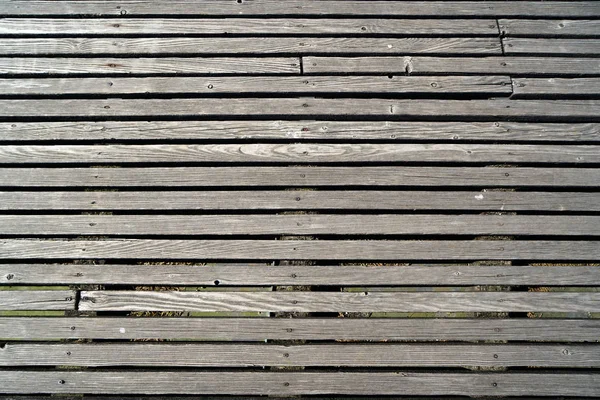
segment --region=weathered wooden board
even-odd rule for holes
[[[280,34],[308,35],[317,34],[325,35],[338,34],[366,35],[373,34],[402,35],[429,35],[444,36],[467,35],[471,36],[480,35],[498,36],[498,29],[495,19],[400,19],[370,18],[345,19],[255,18],[186,19],[178,18],[111,19],[5,18],[0,21],[0,35],[132,35],[187,35],[191,34],[214,35],[237,34],[267,35]]]
[[[595,96],[600,96],[600,78],[577,78],[571,79],[551,78],[547,79],[537,78],[515,78],[513,81],[513,98],[539,98],[543,97],[548,98],[582,96],[586,97]]]
[[[484,57],[480,58],[460,57],[446,57],[442,58],[417,56],[408,57],[325,57],[308,56],[303,59],[303,71],[310,74],[333,73],[348,73],[355,74],[368,73],[401,74],[409,73],[414,75],[423,74],[429,75],[434,74],[505,74],[534,76],[597,75],[600,68],[600,62],[599,58],[545,57]],[[506,47],[507,53],[511,48]]]
[[[536,38],[523,38],[507,37],[502,39],[504,51],[506,55],[524,54],[568,55],[570,54],[581,55],[600,55],[600,39],[558,39]]]
[[[30,290],[26,291],[20,290],[0,290],[0,310],[73,310],[75,306],[75,292],[64,290]]]
[[[560,36],[579,37],[594,37],[600,35],[600,21],[591,19],[587,20],[566,20],[518,19],[501,19],[498,21],[500,29],[504,35],[511,36],[530,36],[534,37],[545,36],[562,37]]]
[[[164,37],[112,38],[95,37],[91,38],[0,38],[0,55],[84,55],[95,54],[99,55],[166,54],[242,54],[246,55],[265,54],[382,54],[502,54],[500,39],[492,37],[474,37],[462,38],[458,37],[396,38],[341,37],[257,37],[252,39],[236,37],[209,37],[205,38],[191,37]]]
[[[250,74],[278,74],[282,73],[293,74],[300,74],[300,62],[298,58],[276,58],[272,57],[266,58],[241,57],[235,58],[213,57],[199,57],[129,58],[55,58],[38,58],[0,57],[0,74],[14,75],[18,74],[35,75],[74,74]]]
[[[332,191],[325,190],[313,191],[292,190],[286,191],[190,191],[114,192],[110,191],[56,192],[20,192],[14,191],[0,192],[0,210],[92,210],[97,211],[120,210],[318,210],[448,210],[495,211],[600,211],[600,193],[580,192],[561,192],[469,191],[350,191],[346,190]]]
[[[600,279],[600,266],[571,266],[567,265],[545,266],[424,265],[392,266],[356,266],[350,265],[338,266],[314,265],[308,266],[251,264],[241,263],[236,264],[182,265],[158,265],[112,264],[92,265],[70,264],[0,264],[0,284],[105,284],[128,285],[202,285],[209,286],[278,285],[361,286],[424,285],[443,286],[486,285],[554,286],[571,285],[588,285]]]
[[[0,366],[48,366],[59,365],[97,367],[121,366],[156,367],[178,366],[183,367],[243,367],[264,366],[323,366],[408,367],[412,366],[427,367],[451,367],[474,366],[499,367],[504,366],[569,367],[598,367],[600,363],[600,345],[457,345],[389,344],[358,345],[352,344],[283,346],[279,345],[203,344],[6,344],[0,356]]]
[[[485,374],[400,372],[288,372],[284,373],[270,372],[190,372],[186,371],[168,372],[164,371],[152,372],[35,371],[1,371],[0,378],[5,383],[0,389],[4,393],[89,393],[108,394],[112,393],[133,394],[328,394],[400,394],[489,396],[494,395],[525,395],[548,396],[559,395],[570,396],[581,395],[594,396],[600,389],[600,376],[595,373],[492,373]]]
[[[24,340],[39,340],[63,338],[79,339],[163,339],[261,341],[268,339],[295,340],[415,340],[436,341],[441,340],[454,341],[495,340],[597,342],[600,320],[588,319],[530,319],[526,318],[504,319],[428,319],[362,318],[136,318],[113,317],[91,318],[47,318],[39,317],[17,318],[0,318],[0,334],[2,338],[20,338]]]
[[[133,215],[37,215],[0,215],[0,224],[3,235],[28,235],[37,236],[68,235],[140,235],[144,236],[187,235],[381,235],[476,235],[595,236],[600,235],[600,216],[482,215],[434,215],[361,214],[280,215]]]
[[[22,122],[0,123],[0,140],[20,142],[33,141],[53,141],[144,140],[251,140],[286,139],[291,140],[310,139],[379,141],[380,140],[441,141],[458,140],[503,142],[507,141],[514,142],[529,141],[596,142],[600,141],[600,123],[523,123],[506,121],[484,122],[349,121],[296,121],[272,120],[270,121],[136,121],[70,122]]]
[[[293,187],[356,186],[379,187],[383,186],[406,187],[425,187],[429,186],[502,188],[507,187],[596,187],[600,181],[600,170],[592,168],[540,168],[518,167],[511,168],[479,167],[235,167],[161,167],[156,168],[0,168],[0,187],[149,187],[153,186],[174,187]]]
[[[0,79],[0,96],[25,95],[99,95],[112,96],[120,94],[154,95],[193,94],[200,95],[269,93],[284,94],[320,93],[339,94],[366,93],[404,95],[426,94],[432,96],[436,94],[493,94],[497,96],[512,94],[511,79],[505,76],[476,76],[394,77],[390,78],[383,76],[284,76],[262,77],[161,77],[139,78],[55,78],[33,79]]]

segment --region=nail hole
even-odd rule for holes
[[[62,385],[64,385],[66,383],[65,380],[59,380],[58,383]]]
[[[14,278],[14,274],[7,274],[6,277],[7,280],[12,280]]]
[[[220,286],[220,281],[219,280],[215,280],[214,283],[214,285],[218,286],[219,284]]]
[[[394,76],[392,75],[388,75],[388,76],[389,79],[393,79]]]

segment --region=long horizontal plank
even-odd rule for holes
[[[509,55],[520,54],[532,54],[565,55],[571,54],[578,55],[600,55],[600,39],[543,39],[506,37],[502,39],[504,46],[505,54]]]
[[[321,366],[412,367],[451,367],[474,366],[498,367],[507,366],[568,367],[598,367],[600,363],[600,346],[580,345],[426,345],[413,344],[333,345],[306,345],[292,346],[270,345],[208,344],[43,344],[16,344],[5,344],[0,359],[0,366],[51,366],[56,365],[96,367],[126,366],[145,367],[241,367],[264,366]]]
[[[499,19],[499,27],[503,34],[510,36],[551,36],[555,37],[568,36],[579,37],[596,36],[600,36],[600,21],[596,20],[566,20],[516,19]]]
[[[154,186],[175,187],[297,187],[352,186],[403,186],[486,187],[596,187],[600,181],[600,170],[593,168],[529,168],[525,167],[503,168],[481,167],[477,168],[441,167],[235,167],[165,167],[161,168],[0,168],[0,187],[150,187]]]
[[[25,340],[68,339],[164,339],[262,341],[266,339],[297,340],[439,340],[456,341],[493,340],[597,342],[600,321],[592,319],[425,319],[349,318],[131,318],[116,317],[84,318],[4,317],[0,319],[0,334],[3,339],[18,338]]]
[[[304,58],[303,67],[305,73],[313,74],[328,73],[350,73],[354,74],[367,73],[404,74],[408,72],[414,75],[423,74],[427,75],[438,74],[502,74],[536,76],[589,75],[597,75],[600,68],[600,60],[596,58],[544,57],[484,57],[480,58],[458,57],[446,57],[442,58],[417,56],[408,57],[321,57],[308,56]],[[512,49],[506,47],[507,52]]]
[[[298,58],[256,58],[192,57],[180,58],[176,57],[154,58],[16,58],[0,57],[0,74],[34,74],[38,75],[57,74],[248,74],[281,73],[300,74],[300,63]]]
[[[552,78],[548,79],[534,78],[515,78],[513,81],[513,98],[529,98],[552,97],[587,96],[600,96],[600,78],[584,78],[568,79]]]
[[[77,0],[47,1],[8,0],[3,6],[1,15],[49,15],[53,16],[64,15],[122,16],[141,15],[191,15],[240,16],[244,15],[293,16],[299,15],[398,16],[440,16],[517,17],[528,16],[551,17],[585,17],[600,16],[600,9],[596,1],[554,1],[547,3],[536,1],[520,1],[516,2],[496,1],[486,1],[484,6],[478,1],[374,1],[320,0],[314,1],[296,0],[283,2],[272,0],[234,2],[226,0],[215,0],[208,2],[199,2],[184,0],[166,1],[87,1],[83,3]]]
[[[491,211],[600,211],[600,193],[576,192],[535,192],[489,191],[480,192],[466,191],[350,191],[346,190],[334,191],[321,190],[317,191],[169,191],[135,192],[90,191],[76,192],[0,192],[0,210],[88,210],[99,211],[122,210],[332,210],[448,210]]]
[[[205,38],[185,37],[97,38],[0,38],[0,55],[49,55],[128,54],[249,54],[344,54],[348,53],[363,54],[465,54],[502,54],[500,40],[492,37],[455,38],[380,38],[330,37],[326,38],[306,37],[259,37],[250,39],[237,37],[211,37]]]
[[[249,98],[141,99],[105,99],[83,100],[79,99],[61,100],[50,99],[38,100],[0,100],[0,117],[109,117],[214,117],[278,117],[283,115],[293,117],[333,116],[350,117],[455,119],[459,118],[482,119],[513,118],[531,120],[587,119],[596,120],[600,115],[600,100],[510,100],[506,99],[484,100],[452,100],[366,99],[362,98],[344,99],[325,99],[301,97],[275,99]]]
[[[556,235],[563,236],[600,235],[600,217],[594,216],[458,215],[403,215],[389,214],[367,215],[220,215],[0,215],[0,223],[2,235],[109,235],[113,236],[126,235],[158,236],[163,235],[305,235],[508,235]]]
[[[57,140],[74,141],[119,140],[216,140],[283,139],[296,140],[300,139],[369,140],[409,140],[413,141],[448,140],[465,140],[503,142],[537,141],[593,142],[600,141],[600,123],[523,123],[506,121],[486,122],[423,122],[405,121],[401,122],[387,121],[383,122],[373,121],[294,121],[272,120],[270,121],[164,121],[40,122],[0,123],[0,138],[4,141],[53,141]]]
[[[120,94],[136,94],[140,95],[157,94],[201,94],[205,95],[249,93],[324,93],[337,94],[360,93],[378,93],[398,95],[425,94],[494,94],[498,96],[512,94],[510,78],[503,76],[469,76],[403,77],[353,76],[315,76],[310,78],[303,76],[253,77],[161,77],[139,78],[75,78],[15,79],[0,79],[0,96],[25,95],[99,95],[112,96]]]
[[[0,239],[0,259],[136,259],[259,260],[451,260],[592,260],[600,258],[600,247],[596,241],[507,241],[503,240],[441,241],[349,240],[154,240],[147,239],[72,240]]]
[[[366,373],[358,372],[298,372],[276,373],[254,372],[189,372],[185,371],[169,372],[127,372],[53,371],[42,372],[24,371],[1,371],[0,378],[5,383],[0,389],[1,393],[87,393],[108,394],[112,393],[127,394],[285,394],[289,395],[306,394],[361,394],[376,395],[383,394],[492,396],[517,394],[522,395],[550,396],[559,395],[571,396],[580,395],[594,396],[600,389],[600,375],[593,373],[544,374],[540,373],[500,373],[488,374],[389,372]]]
[[[457,265],[439,266],[421,265],[399,266],[330,266],[318,265],[304,266],[284,265],[274,266],[259,264],[235,264],[181,265],[131,265],[33,264],[0,264],[0,284],[77,284],[156,285],[160,286],[171,285],[233,286],[254,285],[316,285],[327,286],[436,285],[501,285],[538,286],[588,285],[600,279],[600,266],[570,266],[566,265],[548,266],[482,266]]]
[[[587,164],[600,162],[600,146],[592,145],[567,145],[447,144],[319,144],[312,143],[277,144],[251,143],[253,144],[200,144],[96,145],[0,145],[0,164],[100,164],[161,163],[272,163],[276,162],[303,163],[322,163],[343,162],[347,163],[368,162],[416,162],[505,163],[566,163]]]
[[[73,291],[59,290],[30,290],[26,291],[20,290],[0,290],[0,310],[73,310],[75,306],[75,294]]]
[[[430,19],[426,20],[414,19],[364,19],[308,19],[292,18],[267,20],[254,18],[190,19],[149,18],[143,19],[89,19],[5,18],[0,21],[0,35],[7,35],[157,35],[187,35],[192,34],[213,35],[236,34],[268,35],[275,34],[293,34],[297,35],[320,34],[326,35],[337,34],[367,35],[372,34],[407,35],[498,35],[498,29],[494,19],[476,20],[470,19],[460,20]]]

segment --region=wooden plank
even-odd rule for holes
[[[25,117],[102,117],[106,118],[127,117],[147,118],[168,117],[279,117],[283,115],[290,117],[315,117],[336,116],[340,117],[407,118],[426,118],[438,120],[459,119],[484,119],[513,118],[521,120],[536,120],[536,122],[570,120],[598,120],[600,113],[600,100],[513,100],[505,99],[483,100],[436,100],[426,99],[416,102],[411,99],[374,99],[354,98],[350,100],[345,98],[329,99],[300,97],[298,98],[243,98],[145,99],[80,99],[58,100],[54,99],[32,100],[0,100],[0,117],[20,118]]]
[[[2,141],[26,142],[31,141],[56,141],[141,140],[202,140],[215,139],[220,140],[279,139],[297,140],[301,139],[364,140],[374,141],[383,140],[439,141],[462,140],[504,142],[530,141],[535,142],[551,141],[572,142],[600,142],[600,123],[523,123],[506,121],[480,122],[350,121],[294,121],[272,120],[270,121],[111,121],[95,122],[91,121],[37,122],[22,122],[0,123],[0,137]]]
[[[506,55],[523,54],[535,54],[558,55],[600,55],[600,39],[557,39],[523,38],[508,37],[502,39],[504,49]]]
[[[74,291],[62,290],[0,290],[0,310],[73,310],[75,306],[75,295]]]
[[[451,38],[408,38],[330,37],[326,38],[308,37],[257,37],[252,39],[236,37],[166,37],[114,38],[93,37],[89,38],[0,38],[0,55],[58,55],[161,54],[203,54],[207,55],[214,54],[303,54],[403,54],[501,54],[500,39],[491,37]]]
[[[0,215],[0,223],[3,235],[31,235],[35,236],[70,235],[141,235],[145,236],[180,235],[383,235],[523,235],[593,236],[600,235],[600,217],[596,216],[458,215],[413,215],[379,214],[359,215],[355,214],[313,215],[159,215]]]
[[[497,367],[522,366],[553,367],[598,367],[600,358],[600,346],[596,345],[455,345],[391,344],[301,345],[293,346],[271,345],[209,344],[51,344],[15,344],[4,345],[0,366],[51,366],[56,365],[98,367],[125,366],[144,367],[242,367],[265,366],[307,366],[424,367],[453,367],[474,366]]]
[[[0,21],[0,35],[7,35],[137,35],[188,35],[192,34],[213,35],[238,34],[266,35],[279,34],[311,35],[315,34],[328,35],[335,34],[368,35],[377,34],[400,35],[433,35],[444,36],[467,35],[471,36],[480,35],[498,36],[498,28],[494,19],[454,19],[450,20],[440,19],[387,19],[383,18],[371,19],[360,18],[356,19],[341,19],[273,18],[267,20],[262,18],[243,18],[197,19],[173,18],[113,19],[5,18]]]
[[[36,58],[0,57],[0,74],[14,75],[19,74],[35,75],[74,74],[246,74],[283,73],[296,74],[300,73],[300,64],[298,58],[284,58],[278,57],[258,58],[192,57],[180,58],[176,57],[146,58],[109,58],[105,57],[97,58]]]
[[[564,20],[518,19],[500,19],[498,22],[502,33],[507,36],[530,36],[534,37],[541,36],[564,37],[594,37],[600,35],[600,21],[596,20]]]
[[[0,371],[0,379],[5,383],[0,389],[4,393],[89,393],[108,394],[112,393],[133,394],[303,394],[361,394],[376,395],[383,394],[456,395],[481,396],[518,394],[543,396],[562,395],[566,396],[577,395],[594,396],[600,389],[600,376],[594,373],[506,373],[472,374],[458,373],[384,372],[365,373],[361,372],[196,372],[181,371],[173,372],[114,372],[68,371]]]
[[[595,75],[600,68],[600,60],[596,58],[552,57],[485,57],[481,58],[459,57],[446,57],[442,58],[417,56],[407,57],[326,57],[309,56],[304,58],[303,66],[304,72],[309,74],[326,73],[348,73],[355,74],[366,73],[403,74],[409,73],[413,75],[428,74],[502,74],[536,76]]]
[[[312,77],[298,76],[259,77],[161,77],[139,78],[76,78],[12,79],[0,79],[0,96],[23,95],[100,95],[111,96],[119,94],[140,94],[144,95],[165,94],[201,94],[205,95],[255,93],[326,93],[339,94],[362,93],[377,93],[392,94],[396,96],[416,94],[486,94],[507,95],[512,93],[510,78],[505,76],[409,77],[361,76],[316,76]]]
[[[348,265],[340,266],[313,265],[309,266],[250,264],[177,265],[158,265],[112,264],[94,265],[68,264],[0,264],[0,284],[12,285],[25,284],[77,284],[156,285],[160,286],[171,285],[233,286],[254,285],[308,285],[331,286],[432,285],[436,286],[493,285],[543,286],[588,285],[600,279],[600,268],[596,266],[571,266],[567,265],[545,266],[485,266],[455,265],[357,266]]]
[[[514,93],[512,98],[538,98],[542,97],[549,98],[582,96],[587,97],[600,95],[600,79],[596,78],[581,78],[569,79],[551,78],[547,79],[535,78],[514,78],[513,83]]]
[[[92,210],[97,211],[120,210],[235,210],[239,209],[254,210],[466,210],[491,211],[600,211],[600,194],[585,192],[560,192],[468,191],[358,191],[341,190],[337,191],[321,190],[317,191],[210,191],[92,192],[18,192],[12,191],[0,192],[0,210]]]
[[[572,342],[597,341],[600,321],[592,319],[530,319],[526,318],[504,319],[415,319],[377,318],[135,318],[113,317],[92,318],[0,317],[0,335],[4,338],[19,338],[23,340],[42,340],[62,338],[79,339],[166,339],[248,341],[263,341],[267,339],[296,340],[424,340],[471,341],[475,340],[566,341]]]
[[[240,3],[225,0],[205,2],[192,2],[185,0],[163,1],[87,1],[83,3],[76,0],[51,1],[51,3],[41,0],[34,1],[8,0],[3,6],[1,15],[8,16],[13,15],[90,16],[173,15],[192,16],[214,15],[223,16],[264,15],[273,16],[324,15],[347,16],[433,16],[454,17],[458,16],[497,17],[521,17],[528,16],[551,17],[589,17],[600,16],[600,9],[596,1],[554,1],[547,3],[536,1],[520,1],[516,2],[496,1],[487,1],[483,4],[476,1],[377,1],[319,0],[313,1],[297,0],[282,2],[275,0],[247,1]]]
[[[517,167],[512,168],[476,167],[297,167],[164,167],[160,168],[0,168],[0,187],[124,187],[128,188],[160,186],[169,187],[282,187],[366,186],[423,187],[429,186],[499,188],[504,187],[596,187],[600,181],[600,170],[593,168],[539,168]]]

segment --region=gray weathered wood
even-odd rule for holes
[[[0,378],[4,383],[0,389],[4,393],[89,393],[108,394],[112,393],[133,394],[354,394],[377,395],[381,394],[458,395],[476,396],[523,395],[550,396],[555,395],[573,396],[578,395],[595,396],[600,389],[600,376],[595,373],[494,373],[483,374],[402,372],[288,372],[284,373],[270,372],[190,372],[186,371],[104,372],[63,370],[59,371],[0,371]]]
[[[73,310],[75,305],[75,295],[74,291],[60,290],[0,290],[0,310]]]
[[[71,235],[212,235],[318,235],[322,234],[345,235],[521,235],[600,236],[600,216],[459,215],[399,215],[393,214],[359,215],[354,214],[326,215],[159,215],[0,215],[0,224],[4,235],[30,235],[34,236]]]
[[[486,191],[479,192],[467,191],[332,191],[325,190],[312,191],[190,191],[114,192],[110,191],[56,192],[20,192],[14,191],[0,192],[0,210],[207,210],[391,210],[467,210],[492,211],[600,211],[600,193],[580,192],[540,192]]]
[[[497,55],[501,54],[500,39],[492,37],[447,38],[403,38],[331,37],[327,38],[307,37],[257,37],[252,39],[236,37],[225,38],[221,37],[174,37],[102,38],[95,37],[91,38],[0,38],[0,55],[44,55],[59,54],[63,55],[154,54],[318,54],[344,54],[348,53],[361,54],[482,54]]]
[[[162,77],[140,78],[58,78],[32,79],[0,79],[0,95],[102,95],[111,96],[119,94],[202,94],[206,95],[219,94],[254,93],[326,93],[339,94],[362,93],[381,93],[399,95],[424,94],[433,95],[438,94],[494,94],[498,96],[512,94],[510,78],[502,76],[472,76],[394,77],[390,79],[384,76],[289,76],[253,77]]]
[[[506,55],[523,54],[569,55],[570,54],[583,55],[600,55],[600,39],[563,39],[529,38],[522,38],[508,37],[502,39],[504,51]]]
[[[513,98],[565,97],[574,96],[600,96],[600,78],[576,78],[572,79],[550,78],[515,78],[513,81]]]
[[[600,280],[600,266],[573,266],[565,265],[545,266],[423,265],[393,266],[355,266],[351,265],[335,266],[314,265],[308,266],[251,264],[234,264],[182,265],[126,265],[38,264],[0,264],[0,284],[8,285],[27,284],[105,284],[128,285],[201,285],[210,286],[279,285],[362,286],[421,285],[458,286],[465,285],[504,285],[537,286],[589,285]]]
[[[483,167],[292,167],[163,167],[161,168],[0,168],[0,187],[149,187],[154,186],[177,187],[296,187],[353,186],[407,186],[482,187],[486,188],[509,187],[596,187],[600,181],[600,170],[592,168],[533,168],[523,167],[505,168]]]
[[[277,345],[201,344],[17,344],[6,344],[1,353],[0,366],[50,366],[57,365],[99,367],[121,366],[156,367],[178,366],[183,367],[242,367],[265,366],[349,366],[382,367],[390,366],[403,367],[448,367],[479,366],[494,367],[507,366],[568,367],[598,367],[600,363],[600,346],[596,345],[454,345],[384,344],[362,345],[352,344],[283,346]]]
[[[353,121],[294,121],[272,120],[270,121],[128,121],[78,122],[24,122],[0,123],[0,140],[23,142],[30,141],[58,140],[79,141],[114,140],[204,140],[208,139],[229,140],[252,139],[286,139],[293,140],[304,139],[367,140],[371,141],[384,140],[469,140],[503,142],[536,141],[595,142],[600,141],[600,123],[523,123],[506,121],[488,122],[475,122]]]
[[[528,19],[499,19],[499,26],[504,35],[511,36],[552,36],[556,37],[565,36],[576,36],[580,37],[593,36],[600,36],[600,21],[596,20],[534,20]]]

